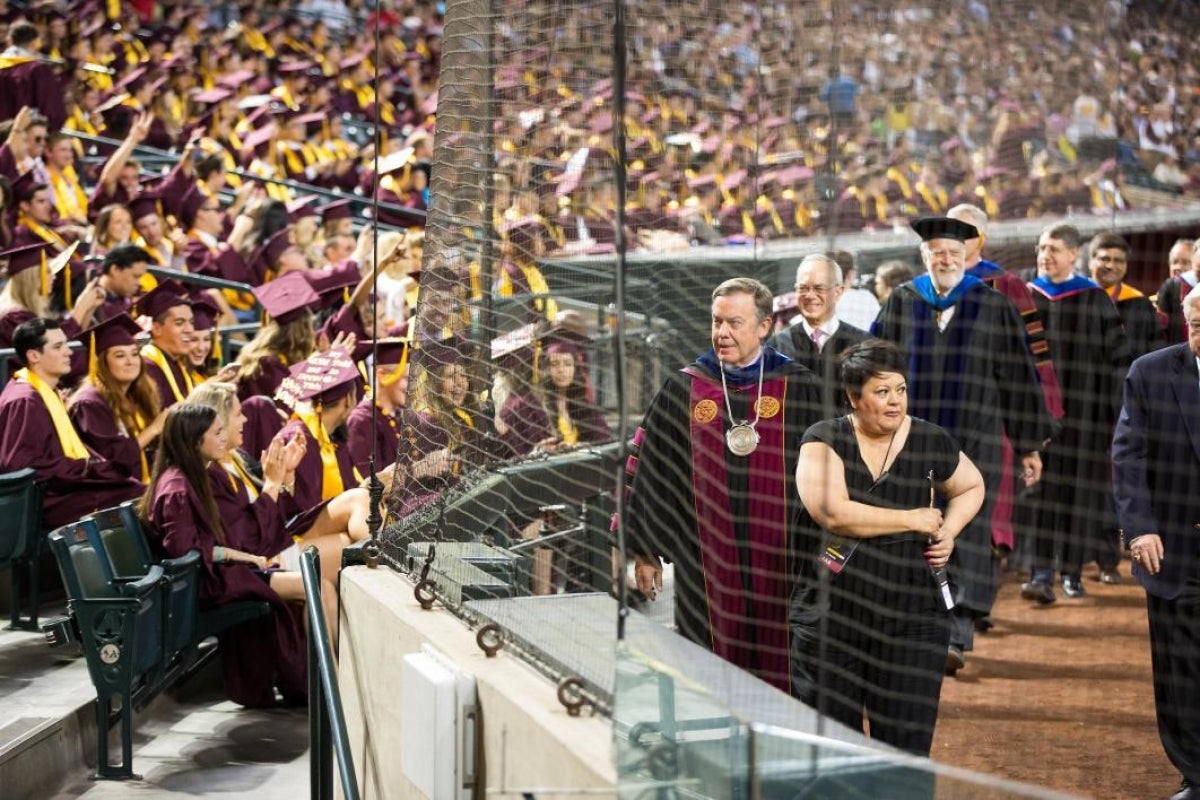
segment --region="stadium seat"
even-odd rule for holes
[[[38,557],[42,551],[44,539],[42,527],[42,486],[34,480],[35,472],[31,467],[14,472],[0,474],[0,518],[6,521],[0,528],[0,569],[12,566],[11,629],[38,630],[39,608]],[[27,583],[29,617],[21,619],[21,586]]]

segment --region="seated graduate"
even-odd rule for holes
[[[185,403],[211,406],[215,409],[226,433],[226,454],[209,468],[213,493],[230,546],[289,564],[298,563],[300,549],[315,545],[320,553],[322,574],[333,579],[341,563],[341,551],[350,543],[367,537],[368,494],[364,488],[352,488],[311,508],[299,507],[294,496],[295,467],[291,468],[278,483],[271,482],[265,472],[274,452],[284,445],[284,436],[276,435],[256,459],[243,450],[243,431],[247,421],[233,384],[211,381],[193,390]],[[303,437],[294,437],[287,444],[289,455],[294,454],[296,463],[301,462],[307,442]]]
[[[299,436],[306,440],[306,451],[296,471],[295,498],[301,508],[312,508],[360,484],[364,477],[354,468],[349,449],[344,443],[344,426],[357,403],[362,378],[350,357],[341,348],[333,348],[323,353],[317,353],[292,368],[290,377],[284,380],[275,398],[293,410],[293,417],[281,431],[286,439]]]
[[[347,423],[348,445],[354,465],[364,477],[369,474],[369,458],[374,453],[377,473],[383,475],[397,469],[407,474],[424,474],[432,466],[421,463],[421,452],[417,442],[420,422],[415,413],[408,409],[408,366],[409,342],[402,339],[385,339],[376,343],[375,367],[376,375],[375,397],[366,396],[353,410]],[[373,343],[368,342],[364,345],[369,349]],[[373,409],[377,419],[373,425]]]
[[[151,291],[134,301],[132,315],[135,319],[144,316],[151,319],[151,341],[141,348],[146,373],[156,385],[162,407],[166,408],[183,401],[196,384],[186,359],[195,339],[193,304],[185,288],[177,281],[170,280],[162,282]]]
[[[534,384],[534,378],[536,356],[534,344],[537,323],[530,323],[491,342],[491,360],[494,371],[492,393],[496,439],[496,457],[502,460],[521,458],[531,455],[542,445],[553,441],[551,424],[542,400]]]
[[[36,317],[18,326],[14,333],[14,346],[21,368],[0,394],[0,472],[10,472],[30,467],[35,470],[37,480],[45,484],[43,525],[50,529],[73,522],[85,515],[132,499],[141,493],[143,484],[120,467],[88,448],[80,438],[57,391],[58,384],[71,370],[71,354],[61,322]]]
[[[128,314],[119,314],[84,332],[81,337],[89,355],[88,376],[70,399],[68,413],[84,444],[139,481],[147,481],[154,453],[148,451],[161,433],[165,413],[160,409],[157,389],[144,370],[135,336],[142,331]]]
[[[13,347],[15,328],[33,318],[57,316],[51,311],[51,292],[55,277],[67,264],[73,247],[56,257],[52,257],[53,247],[48,243],[43,242],[16,248],[0,253],[0,259],[7,259],[7,274],[9,279],[0,292],[0,348]],[[64,316],[61,321],[62,329],[69,339],[77,337],[103,303],[104,293],[97,285],[89,285],[88,289],[77,299],[69,315]]]
[[[180,557],[195,549],[202,559],[198,604],[203,609],[242,600],[269,601],[273,614],[241,624],[222,636],[222,665],[226,694],[231,700],[248,707],[276,706],[276,687],[287,704],[301,704],[307,701],[307,656],[302,604],[304,596],[300,574],[268,569],[268,559],[232,547],[216,502],[208,472],[209,465],[225,457],[226,438],[215,408],[181,403],[168,412],[150,483],[137,509],[157,546],[167,557]],[[301,448],[275,447],[264,470],[271,484],[279,485],[293,466]]]
[[[542,373],[541,382],[553,431],[553,441],[543,444],[543,449],[562,449],[611,441],[614,437],[599,406],[591,399],[581,343],[583,338],[566,329],[559,329],[549,332],[543,340]]]
[[[256,395],[273,396],[284,379],[288,377],[290,367],[308,358],[316,349],[311,309],[320,302],[319,296],[299,272],[288,273],[253,290],[268,317],[254,338],[242,348],[237,360],[238,370],[236,381],[239,399],[243,400]]]
[[[193,297],[192,306],[193,312],[194,341],[186,357],[187,367],[191,373],[194,384],[198,386],[215,375],[222,359],[218,327],[218,322],[222,313],[218,305],[202,293]]]

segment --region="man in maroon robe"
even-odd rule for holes
[[[190,300],[183,286],[174,280],[163,282],[134,303],[132,314],[135,318],[145,316],[151,319],[151,341],[142,348],[145,372],[157,385],[162,408],[166,409],[184,400],[195,384],[186,360],[195,340],[194,318]]]
[[[61,324],[54,320],[38,318],[19,325],[14,334],[14,348],[23,367],[0,394],[0,472],[9,472],[31,467],[36,470],[36,479],[45,484],[43,525],[50,528],[70,523],[89,513],[133,499],[142,493],[144,485],[84,445],[56,391],[59,381],[71,372],[71,353]]]
[[[627,510],[628,552],[636,559],[639,589],[653,599],[661,585],[661,558],[675,562],[675,621],[679,633],[785,691],[790,687],[788,605],[792,586],[789,553],[793,544],[799,500],[793,476],[804,429],[820,419],[820,389],[814,373],[761,343],[771,331],[772,294],[763,284],[749,278],[734,278],[714,289],[712,308],[712,349],[666,381],[645,417]]]

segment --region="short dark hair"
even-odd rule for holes
[[[46,344],[46,332],[52,330],[61,330],[63,326],[58,320],[38,317],[20,324],[13,333],[13,345],[17,359],[22,367],[28,367],[27,352],[31,350],[41,352]]]
[[[1055,239],[1060,241],[1070,249],[1078,250],[1082,242],[1082,238],[1078,229],[1074,226],[1067,223],[1056,223],[1044,229],[1042,234],[1050,238]]]
[[[1093,257],[1100,249],[1119,249],[1128,256],[1130,249],[1129,244],[1124,238],[1117,234],[1106,232],[1097,235],[1093,237],[1089,245],[1088,257]]]
[[[225,170],[225,164],[223,158],[218,154],[210,154],[198,158],[195,163],[194,168],[197,178],[201,180],[207,180],[213,173]]]
[[[23,47],[35,41],[39,38],[40,34],[36,26],[24,20],[13,25],[9,30],[8,37],[12,46]]]
[[[101,270],[103,274],[108,274],[112,268],[121,269],[128,269],[139,263],[151,263],[153,257],[143,248],[133,244],[121,244],[109,251],[104,258]]]
[[[839,357],[840,380],[846,391],[851,397],[856,399],[861,396],[863,387],[870,378],[886,373],[901,374],[907,381],[908,373],[908,365],[905,357],[895,344],[884,340],[872,338],[853,345],[845,350]]]

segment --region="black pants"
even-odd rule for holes
[[[865,712],[873,738],[907,752],[927,756],[931,748],[950,633],[949,615],[938,602],[920,541],[907,541],[885,544],[862,541],[838,576],[831,576],[828,608],[820,606],[818,581],[811,579],[798,586],[791,613],[793,693],[801,700],[852,729],[862,731]],[[822,648],[821,616],[826,615]]]
[[[1184,777],[1194,785],[1200,785],[1200,582],[1193,578],[1185,586],[1182,593],[1174,599],[1168,600],[1147,594],[1147,604],[1150,633],[1156,713],[1161,741],[1167,756]]]

